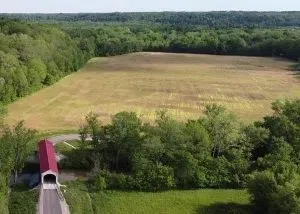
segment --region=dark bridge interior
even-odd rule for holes
[[[54,183],[55,185],[56,181],[56,176],[52,174],[48,174],[44,176],[44,183]]]

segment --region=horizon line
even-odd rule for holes
[[[167,10],[165,11],[120,11],[100,12],[0,12],[0,14],[100,14],[119,13],[173,13],[204,13],[223,12],[250,12],[267,13],[278,12],[276,13],[289,12],[300,12],[300,10],[215,10],[199,11],[195,11],[181,10],[183,11],[177,10]]]

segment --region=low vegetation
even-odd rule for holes
[[[25,186],[14,186],[11,193],[10,192],[9,201],[9,213],[12,214],[36,214],[36,208],[38,200],[38,190],[30,190]]]
[[[0,191],[0,213],[7,214],[9,213],[8,208],[8,199],[6,193],[2,191]]]
[[[66,188],[62,187],[64,194],[65,197],[70,209],[70,212],[73,214],[94,213],[92,203],[89,192],[89,190],[85,184],[85,182],[75,181],[77,182],[69,182],[64,184],[67,186]]]

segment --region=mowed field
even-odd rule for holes
[[[300,80],[290,68],[293,62],[276,58],[201,55],[183,54],[149,53],[136,53],[126,55],[103,58],[93,58],[81,71],[71,74],[52,86],[41,90],[31,95],[21,99],[9,105],[6,121],[12,123],[23,119],[29,127],[45,131],[52,131],[64,129],[77,129],[88,112],[92,111],[99,114],[101,120],[105,123],[109,122],[112,114],[122,111],[134,111],[141,115],[144,121],[155,121],[155,112],[160,109],[168,109],[168,113],[180,120],[185,120],[191,118],[198,118],[202,113],[206,105],[213,103],[221,104],[237,114],[245,123],[260,119],[265,115],[271,113],[270,103],[276,99],[293,98],[300,98]]]
[[[65,189],[64,195],[69,206],[71,213],[76,214],[89,213],[102,214],[151,214],[155,213],[160,214],[220,214],[224,213],[231,214],[251,214],[250,196],[246,190],[219,189],[181,190],[177,190],[154,193],[152,192],[132,192],[108,190],[103,192],[89,192],[86,186],[80,181],[73,182],[65,183],[67,187]]]

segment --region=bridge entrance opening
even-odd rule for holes
[[[56,176],[52,174],[48,174],[46,175],[45,175],[43,179],[44,183],[51,183],[55,184],[56,182]]]

